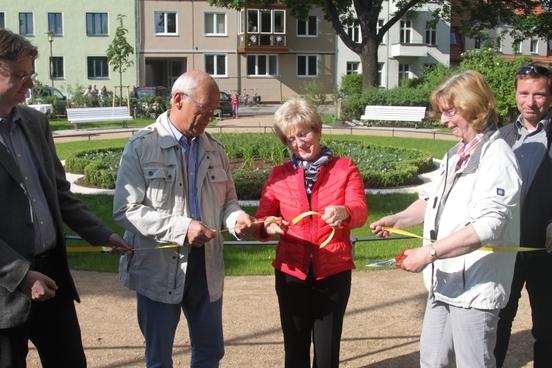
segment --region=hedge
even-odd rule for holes
[[[360,171],[366,188],[392,187],[416,183],[419,172],[423,172],[433,167],[431,155],[418,150],[370,145],[360,142],[347,141],[331,138],[323,142],[337,155],[351,157],[357,165]],[[287,160],[288,154],[286,149],[274,136],[266,135],[240,134],[227,134],[219,136],[225,144],[226,151],[234,167],[232,173],[239,199],[256,199],[260,197],[263,185],[272,167]],[[82,173],[87,184],[103,188],[114,189],[122,148],[110,148],[77,152],[67,159],[66,164],[67,172]]]

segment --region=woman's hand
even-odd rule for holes
[[[401,262],[401,268],[409,272],[417,273],[422,271],[428,264],[432,263],[433,259],[429,252],[429,247],[423,245],[422,247],[410,249],[405,249],[404,254],[405,258]]]
[[[289,222],[285,221],[280,217],[273,216],[270,216],[266,217],[263,223],[264,228],[266,233],[271,236],[274,235],[278,234],[280,235],[284,234],[287,229],[288,223]]]
[[[372,233],[378,237],[389,237],[390,233],[389,231],[385,230],[384,231],[384,227],[396,227],[397,221],[397,216],[395,215],[390,215],[382,218],[370,224],[369,226],[372,231]]]
[[[324,213],[321,217],[322,220],[332,227],[339,227],[342,223],[350,218],[350,215],[346,207],[342,206],[330,205],[325,208]]]

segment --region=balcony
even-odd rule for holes
[[[238,34],[238,52],[241,53],[267,52],[274,53],[284,53],[288,52],[287,40],[287,36],[283,34],[249,33]]]
[[[400,43],[391,45],[391,55],[393,58],[410,57],[424,57],[428,56],[429,52],[429,47],[426,43],[420,44],[413,44],[411,43],[407,44],[403,44]]]

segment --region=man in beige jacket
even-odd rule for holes
[[[220,231],[225,227],[237,237],[243,237],[255,220],[240,209],[227,157],[221,144],[204,131],[219,103],[219,90],[214,80],[205,72],[191,71],[179,77],[172,87],[170,110],[160,115],[155,123],[137,132],[129,141],[122,156],[116,187],[114,202],[114,218],[126,229],[125,237],[134,247],[134,254],[122,256],[120,264],[120,277],[125,286],[137,291],[138,319],[141,330],[146,340],[146,367],[172,367],[172,348],[181,308],[188,322],[192,350],[191,367],[217,367],[224,353],[222,326],[222,296],[224,271],[223,250],[223,238]]]

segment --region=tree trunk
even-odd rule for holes
[[[120,100],[119,104],[122,106],[123,97],[122,88],[122,71],[120,71],[119,74],[120,80],[119,84],[120,94]]]
[[[374,86],[379,86],[378,73],[378,46],[377,39],[375,34],[367,34],[367,41],[362,47],[361,51],[359,55],[361,59],[363,80],[363,90]]]

